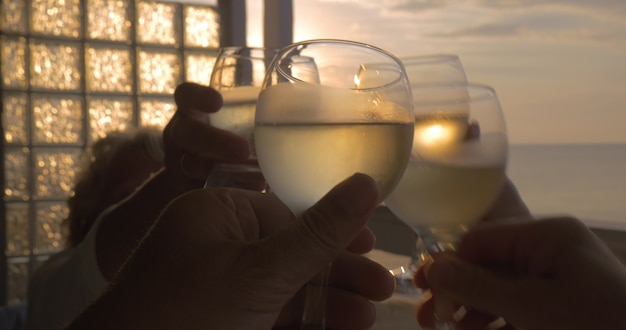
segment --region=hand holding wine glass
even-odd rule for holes
[[[416,118],[412,155],[401,181],[393,192],[385,201],[388,208],[414,231],[425,248],[425,254],[416,258],[423,258],[429,254],[454,250],[462,234],[488,212],[500,193],[505,182],[505,171],[508,147],[504,119],[495,91],[490,87],[476,84],[435,85],[413,88],[417,95],[431,95],[431,99],[416,100],[414,110]]]
[[[463,89],[454,90],[445,88],[421,88],[436,85],[465,84],[467,80],[466,74],[460,59],[457,55],[451,54],[426,54],[400,57],[407,73],[408,78],[412,88],[413,97],[415,104],[420,104],[436,102],[456,97],[461,98],[465,97],[466,93]],[[415,244],[411,255],[411,259],[408,264],[390,269],[396,280],[396,292],[418,300],[421,295],[421,291],[413,283],[414,273],[428,253],[423,245],[423,241],[418,238],[416,233],[414,233],[416,246]],[[382,64],[370,64],[365,67],[374,68]],[[448,95],[452,92],[460,93],[460,96]]]
[[[396,185],[406,165],[410,153],[413,131],[412,100],[408,81],[401,62],[385,51],[365,44],[338,40],[313,40],[294,44],[280,50],[269,68],[257,105],[254,135],[259,165],[273,192],[297,215],[312,206],[335,185],[356,172],[368,174],[377,182],[381,198],[386,197]],[[320,276],[318,285],[307,291],[307,301],[303,318],[303,328],[324,328],[325,290],[327,270]],[[364,63],[386,63],[383,68],[363,74],[358,72]],[[301,61],[302,57],[313,59],[317,74],[310,74],[308,61]]]

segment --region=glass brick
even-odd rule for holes
[[[164,3],[145,1],[138,1],[136,7],[137,12],[136,37],[137,41],[141,43],[146,43],[168,45],[179,45],[178,35],[180,35],[178,27],[179,23],[177,19],[178,15],[179,5],[170,3]]]
[[[36,254],[52,253],[60,251],[64,248],[65,236],[63,230],[63,219],[67,218],[68,214],[68,208],[64,202],[44,202],[36,204],[36,232],[33,252]]]
[[[81,148],[69,149],[60,149],[40,148],[38,149],[33,149],[34,163],[33,168],[34,172],[35,186],[34,197],[50,199],[51,198],[66,199],[72,190],[81,153]]]
[[[210,82],[210,77],[216,60],[217,54],[211,54],[195,52],[188,52],[185,56],[185,71],[186,69],[185,78],[186,81],[194,82],[206,85],[208,86]]]
[[[176,106],[173,100],[169,99],[157,99],[153,98],[149,99],[144,98],[140,100],[140,126],[154,126],[164,128],[176,111]]]
[[[31,15],[30,19],[31,29],[33,32],[47,35],[77,38],[81,37],[81,21],[82,15],[80,5],[80,0],[31,0]]]
[[[33,124],[33,138],[35,143],[53,144],[64,143],[71,143],[75,144],[83,142],[83,119],[82,110],[83,102],[81,97],[69,95],[37,94],[32,97],[31,101]]]
[[[1,55],[2,59],[1,64],[2,68],[10,68],[10,70],[3,70],[2,75],[2,86],[25,89],[27,87],[26,68],[26,38],[14,38],[3,36],[1,38]]]
[[[218,48],[220,44],[220,35],[219,37],[220,26],[219,13],[213,8],[209,7],[185,6],[184,12],[185,46],[196,47],[206,47]]]
[[[29,207],[27,203],[6,203],[6,234],[7,241],[6,256],[26,256],[30,254],[30,244],[29,235],[30,231],[29,212]]]
[[[181,60],[178,54],[154,51],[139,50],[139,57],[138,65],[139,77],[139,92],[144,93],[173,94],[176,86],[180,83],[181,67]]]
[[[89,38],[94,39],[125,42],[131,39],[131,24],[129,8],[127,0],[89,0],[87,4],[87,34]]]
[[[29,258],[10,258],[7,264],[8,268],[7,285],[7,301],[8,305],[16,305],[26,303],[28,282],[29,278]]]
[[[2,16],[0,19],[0,30],[5,31],[9,31],[23,33],[27,33],[26,14],[26,1],[22,0],[4,0],[0,1],[0,5]]]
[[[50,89],[55,90],[79,90],[81,83],[81,46],[76,43],[68,43],[62,44],[49,42],[31,41],[30,48],[31,57],[30,68],[30,73],[31,85],[36,88]]]
[[[23,93],[6,93],[2,95],[3,103],[2,120],[6,144],[20,144],[24,145],[28,143],[28,136],[26,126],[27,102],[27,96]]]
[[[6,148],[4,155],[4,169],[5,183],[4,200],[28,200],[30,196],[29,189],[29,177],[28,172],[30,168],[29,155],[30,153],[28,148]]]
[[[95,47],[87,46],[86,59],[87,92],[121,92],[128,93],[132,92],[133,82],[133,76],[132,63],[130,49]]]
[[[90,140],[92,141],[105,136],[107,132],[114,130],[124,130],[128,127],[132,126],[134,115],[134,103],[131,97],[125,98],[93,98],[88,100],[88,107],[90,131]]]

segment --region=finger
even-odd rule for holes
[[[219,111],[223,104],[223,100],[221,94],[212,88],[194,83],[184,82],[177,86],[174,93],[174,97],[178,110],[184,112],[188,113],[194,110],[207,113]]]
[[[432,258],[427,258],[424,262],[418,269],[414,276],[413,281],[413,282],[417,288],[424,289],[429,289],[429,285],[426,279],[426,275],[425,274],[428,268],[432,262]]]
[[[496,222],[488,223],[476,226],[463,236],[459,245],[458,252],[462,258],[473,262],[485,264],[508,264],[519,259],[520,244],[526,246],[536,245],[538,246],[542,244],[542,234],[538,233],[533,224],[529,222],[515,221],[513,222]]]
[[[348,291],[353,292],[373,301],[380,301],[388,298],[393,294],[395,283],[394,277],[386,268],[375,262],[363,256],[350,253],[341,253],[333,262],[329,279],[329,285],[334,287],[341,288]]]
[[[230,161],[242,161],[248,158],[249,154],[249,144],[246,139],[234,133],[213,127],[206,123],[184,116],[178,116],[177,118],[173,118],[164,135],[164,139],[168,143],[165,145],[176,147],[185,152],[197,155],[199,157]]]
[[[262,247],[271,250],[266,254],[273,257],[268,260],[269,268],[275,270],[282,279],[296,287],[301,286],[343,251],[347,246],[358,234],[366,224],[377,205],[378,191],[375,181],[369,176],[362,174],[355,174],[335,187],[315,205],[304,213],[302,217],[291,223],[286,229],[281,231],[274,237],[265,241]],[[274,251],[282,251],[278,255]]]
[[[344,329],[348,330],[361,329],[369,329],[374,322],[376,313],[374,305],[365,298],[345,290],[329,287],[327,293],[326,314],[326,329]],[[284,306],[275,324],[274,329],[299,329],[304,305],[306,290],[300,290],[289,303]]]
[[[376,310],[374,305],[367,299],[359,295],[348,291],[335,289],[329,289],[327,302],[326,327],[332,329],[346,329],[344,330],[370,329],[374,322],[376,317]]]
[[[525,280],[523,283],[518,280],[497,275],[453,256],[448,254],[434,255],[434,262],[427,268],[426,277],[434,296],[446,298],[473,309],[487,311],[491,313],[505,317],[519,313],[519,309],[523,306],[532,306],[535,301],[536,292],[549,292],[549,283],[545,282],[538,278]]]
[[[434,308],[434,314],[438,322],[443,323],[454,322],[456,313],[459,311],[460,305],[447,295],[439,294],[433,294]]]
[[[376,238],[371,229],[365,226],[359,233],[352,242],[348,245],[347,250],[354,253],[359,254],[363,254],[371,251],[375,246]]]
[[[416,319],[419,325],[424,328],[434,328],[436,324],[435,310],[435,306],[434,301],[431,294],[427,290],[424,294],[423,300],[417,305],[416,312]]]
[[[456,328],[459,330],[480,330],[485,329],[492,323],[498,319],[498,317],[490,314],[484,313],[474,310],[468,310],[464,317],[456,323]]]
[[[273,194],[267,194],[249,190],[229,188],[214,188],[206,190],[213,191],[223,204],[236,214],[243,227],[253,228],[258,226],[258,232],[256,237],[252,236],[255,240],[272,235],[287,227],[295,218],[292,212]]]

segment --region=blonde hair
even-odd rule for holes
[[[116,131],[110,132],[104,137],[97,140],[85,150],[82,156],[81,165],[79,169],[72,195],[68,198],[67,203],[69,210],[69,216],[63,221],[68,234],[66,244],[70,247],[78,245],[86,236],[96,219],[106,209],[128,196],[120,196],[114,200],[107,199],[112,190],[120,183],[112,178],[116,166],[115,162],[120,155],[139,152],[144,152],[147,158],[162,166],[164,155],[161,130],[155,127],[142,127],[140,128],[131,128],[124,131]]]

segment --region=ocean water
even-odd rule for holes
[[[592,144],[588,145],[511,145],[508,174],[517,187],[526,203],[534,214],[543,215],[570,214],[575,216],[593,226],[610,229],[626,230],[626,144]]]

